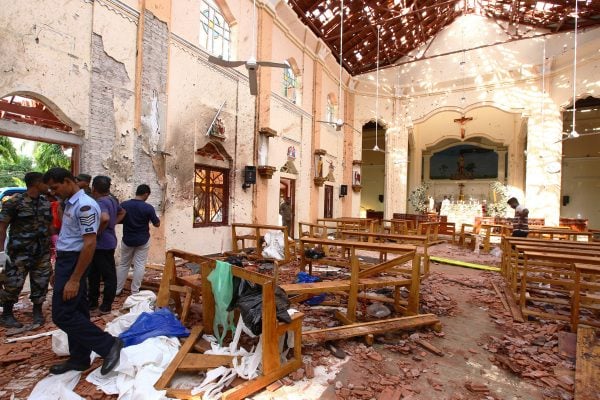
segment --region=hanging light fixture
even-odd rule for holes
[[[382,151],[378,145],[378,113],[379,91],[379,59],[380,31],[380,27],[381,26],[377,25],[377,47],[376,70],[376,93],[375,116],[375,145],[372,150],[375,151]]]
[[[574,18],[575,22],[574,39],[574,46],[573,69],[573,80],[572,84],[573,90],[573,96],[572,119],[572,129],[569,133],[567,138],[571,139],[576,138],[580,136],[576,129],[576,120],[575,116],[576,112],[576,79],[577,57],[577,46],[578,24],[578,0],[575,0],[575,14]]]

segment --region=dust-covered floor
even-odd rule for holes
[[[305,366],[254,397],[260,399],[442,399],[572,399],[574,375],[573,351],[562,351],[572,339],[566,325],[551,321],[514,323],[493,289],[491,281],[501,282],[501,277],[496,273],[432,263],[431,272],[421,283],[421,312],[437,314],[444,325],[441,334],[425,329],[412,332],[396,332],[377,336],[374,346],[366,346],[360,338],[335,343],[347,356],[342,359],[334,357],[328,345],[303,346]],[[47,375],[49,366],[63,360],[52,353],[50,336],[7,344],[6,329],[0,328],[0,336],[3,343],[0,347],[0,399],[26,399],[36,382]],[[444,242],[429,249],[431,255],[493,266],[498,266],[500,259],[491,255],[478,254]],[[336,325],[331,308],[300,305],[301,311],[305,312],[305,329]],[[82,378],[75,391],[86,399],[117,399],[101,392]],[[29,299],[24,295],[16,307],[16,315],[24,324],[31,320]],[[119,298],[112,314],[92,317],[101,327],[117,315],[124,296]],[[280,272],[282,282],[293,282],[297,273],[297,265],[293,263]],[[55,327],[50,321],[39,329],[14,335],[10,338],[52,331]],[[193,304],[190,323],[201,319],[199,304]],[[429,343],[442,352],[441,356],[426,350],[419,342]],[[160,279],[155,270],[148,270],[146,280],[155,283]],[[367,303],[362,303],[358,313],[366,314]],[[48,317],[51,305],[47,302],[44,309]]]

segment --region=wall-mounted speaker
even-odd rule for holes
[[[342,197],[347,195],[348,191],[348,186],[346,185],[341,185],[340,187],[340,191],[339,196]]]
[[[251,184],[255,184],[256,182],[256,167],[254,166],[246,166],[244,170],[244,181],[242,187],[244,189],[248,188]]]
[[[567,206],[569,204],[570,200],[570,196],[566,195],[565,195],[563,196],[562,197],[562,204],[563,206]]]

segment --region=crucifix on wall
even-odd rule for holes
[[[465,124],[473,120],[473,118],[471,117],[466,117],[463,115],[458,119],[454,119],[454,122],[460,124],[461,126],[460,130],[461,138],[462,139],[466,138],[465,137]]]

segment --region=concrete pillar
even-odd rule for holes
[[[323,90],[322,86],[323,74],[323,65],[315,59],[313,71],[313,121],[310,160],[312,166],[309,184],[311,188],[310,193],[310,202],[308,206],[310,210],[310,221],[314,223],[319,216],[319,212],[322,208],[319,203],[321,198],[320,194],[324,190],[316,185],[313,180],[316,175],[316,169],[314,151],[320,147],[320,132],[321,124],[314,121],[323,120],[322,116]],[[338,99],[338,107],[341,107],[341,99]]]
[[[272,68],[259,68],[257,73],[258,87],[258,93],[256,97],[256,122],[254,135],[255,165],[260,165],[260,162],[268,162],[268,143],[261,142],[267,138],[260,138],[258,130],[265,127],[270,128],[271,78]],[[273,179],[268,179],[258,176],[256,184],[254,186],[255,194],[253,223],[268,223],[273,221],[269,219],[269,215],[277,215],[279,206],[277,198],[269,202],[269,185]],[[272,42],[274,19],[270,9],[263,7],[258,7],[257,12],[258,19],[257,50],[257,59],[262,60],[272,60]],[[259,149],[263,155],[261,160],[259,160]]]
[[[528,123],[527,150],[525,200],[525,205],[530,211],[529,216],[533,218],[545,218],[545,225],[558,225],[560,213],[561,177],[560,169],[562,154],[562,144],[561,140],[562,122],[559,110],[555,109],[550,112],[546,108],[544,116],[536,110],[530,117]]]
[[[385,218],[390,219],[394,213],[402,213],[406,212],[408,173],[408,131],[406,127],[402,126],[395,126],[387,129],[386,134],[386,149],[389,149],[386,154],[385,167]]]
[[[353,172],[354,140],[356,133],[351,127],[344,125],[344,137],[343,168],[342,174],[343,178],[342,184],[348,185],[348,195],[342,200],[342,217],[358,217],[358,214],[353,215],[353,209],[359,209],[360,205],[360,194],[354,193],[352,189],[353,179]],[[354,121],[354,94],[349,92],[345,92],[345,99],[344,104],[345,106],[344,121]],[[355,206],[357,202],[359,206]]]

